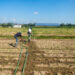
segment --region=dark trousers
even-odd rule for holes
[[[31,38],[31,33],[29,33],[28,36],[28,42],[30,42]]]

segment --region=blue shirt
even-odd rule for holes
[[[14,36],[15,38],[20,37],[22,36],[20,32],[16,33]]]

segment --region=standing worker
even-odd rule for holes
[[[31,38],[32,29],[29,27],[28,32],[28,42],[30,42]]]
[[[15,48],[18,44],[18,38],[19,36],[22,41],[22,36],[21,32],[19,32],[15,34],[14,37],[16,40]]]

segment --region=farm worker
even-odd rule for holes
[[[22,36],[21,32],[19,32],[15,34],[14,37],[16,40],[16,42],[15,46],[19,45],[18,44],[18,37],[20,37],[22,41]]]
[[[28,42],[30,42],[32,30],[29,26],[28,33]]]

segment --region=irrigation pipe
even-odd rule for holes
[[[22,54],[23,49],[23,45],[22,44],[21,50],[19,56],[19,57],[16,68],[14,74],[15,75],[16,75],[20,62]]]

